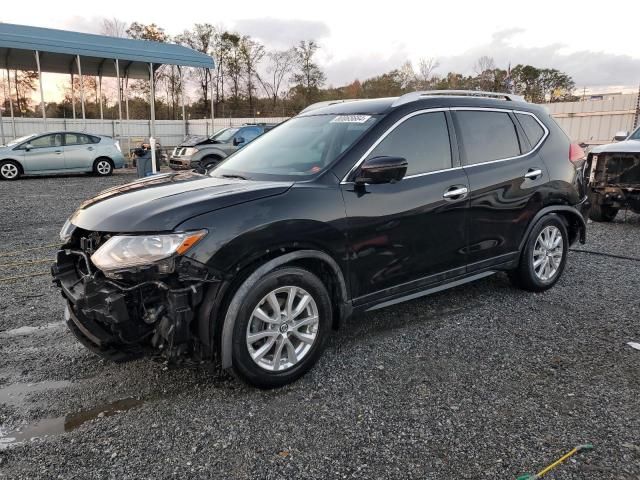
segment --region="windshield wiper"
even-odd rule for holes
[[[249,178],[241,175],[231,174],[224,174],[219,176],[223,177],[221,178],[238,179],[245,180],[249,180]]]

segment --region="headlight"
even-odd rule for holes
[[[183,154],[185,156],[189,156],[194,155],[197,151],[198,153],[198,149],[193,147],[188,147],[190,148],[186,148]]]
[[[64,224],[59,234],[60,240],[65,244],[70,240],[74,230],[75,230],[75,226],[71,223],[69,219],[67,219]]]
[[[206,229],[194,232],[151,235],[120,235],[112,237],[106,242],[92,255],[91,260],[98,269],[105,271],[113,271],[156,263],[176,255],[183,255],[207,234]],[[173,269],[165,269],[165,274]]]

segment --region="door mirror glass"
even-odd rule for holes
[[[28,143],[24,145],[24,149],[27,151],[29,151],[34,147],[29,143]]]
[[[244,143],[245,141],[246,140],[242,137],[235,137],[233,141],[233,145],[236,146],[237,146]]]
[[[386,156],[380,156],[366,159],[361,166],[354,183],[362,185],[366,183],[373,184],[394,183],[402,180],[407,171],[408,163],[406,159],[402,157]]]
[[[629,132],[625,131],[619,131],[617,132],[616,132],[614,137],[614,141],[622,141],[626,140],[629,135]]]

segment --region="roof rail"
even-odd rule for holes
[[[428,90],[426,91],[418,91],[405,94],[397,98],[392,105],[394,107],[422,99],[422,98],[432,96],[462,96],[483,97],[503,99],[507,101],[526,102],[523,96],[507,93],[469,90]]]
[[[303,109],[300,114],[315,110],[321,108],[337,104],[357,101],[361,99],[341,99],[339,100],[333,100],[318,102],[310,105]]]

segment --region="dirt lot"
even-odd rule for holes
[[[592,441],[595,450],[575,458],[545,479],[640,479],[640,353],[626,343],[640,340],[639,261],[572,252],[563,278],[555,288],[541,295],[514,290],[502,274],[476,283],[356,318],[333,336],[322,359],[309,375],[282,390],[258,391],[204,368],[172,368],[147,360],[118,365],[104,362],[77,343],[63,325],[63,301],[46,275],[0,282],[0,451],[0,478],[115,478],[319,478],[514,479],[519,475],[539,469],[576,445]],[[132,173],[119,173],[108,179],[81,176],[0,182],[2,205],[0,226],[0,278],[46,272],[55,249],[25,250],[54,243],[61,225],[79,202],[103,189],[133,179]],[[613,224],[590,224],[586,249],[640,259],[640,217],[620,215]],[[23,252],[16,256],[3,255],[16,250]]]

